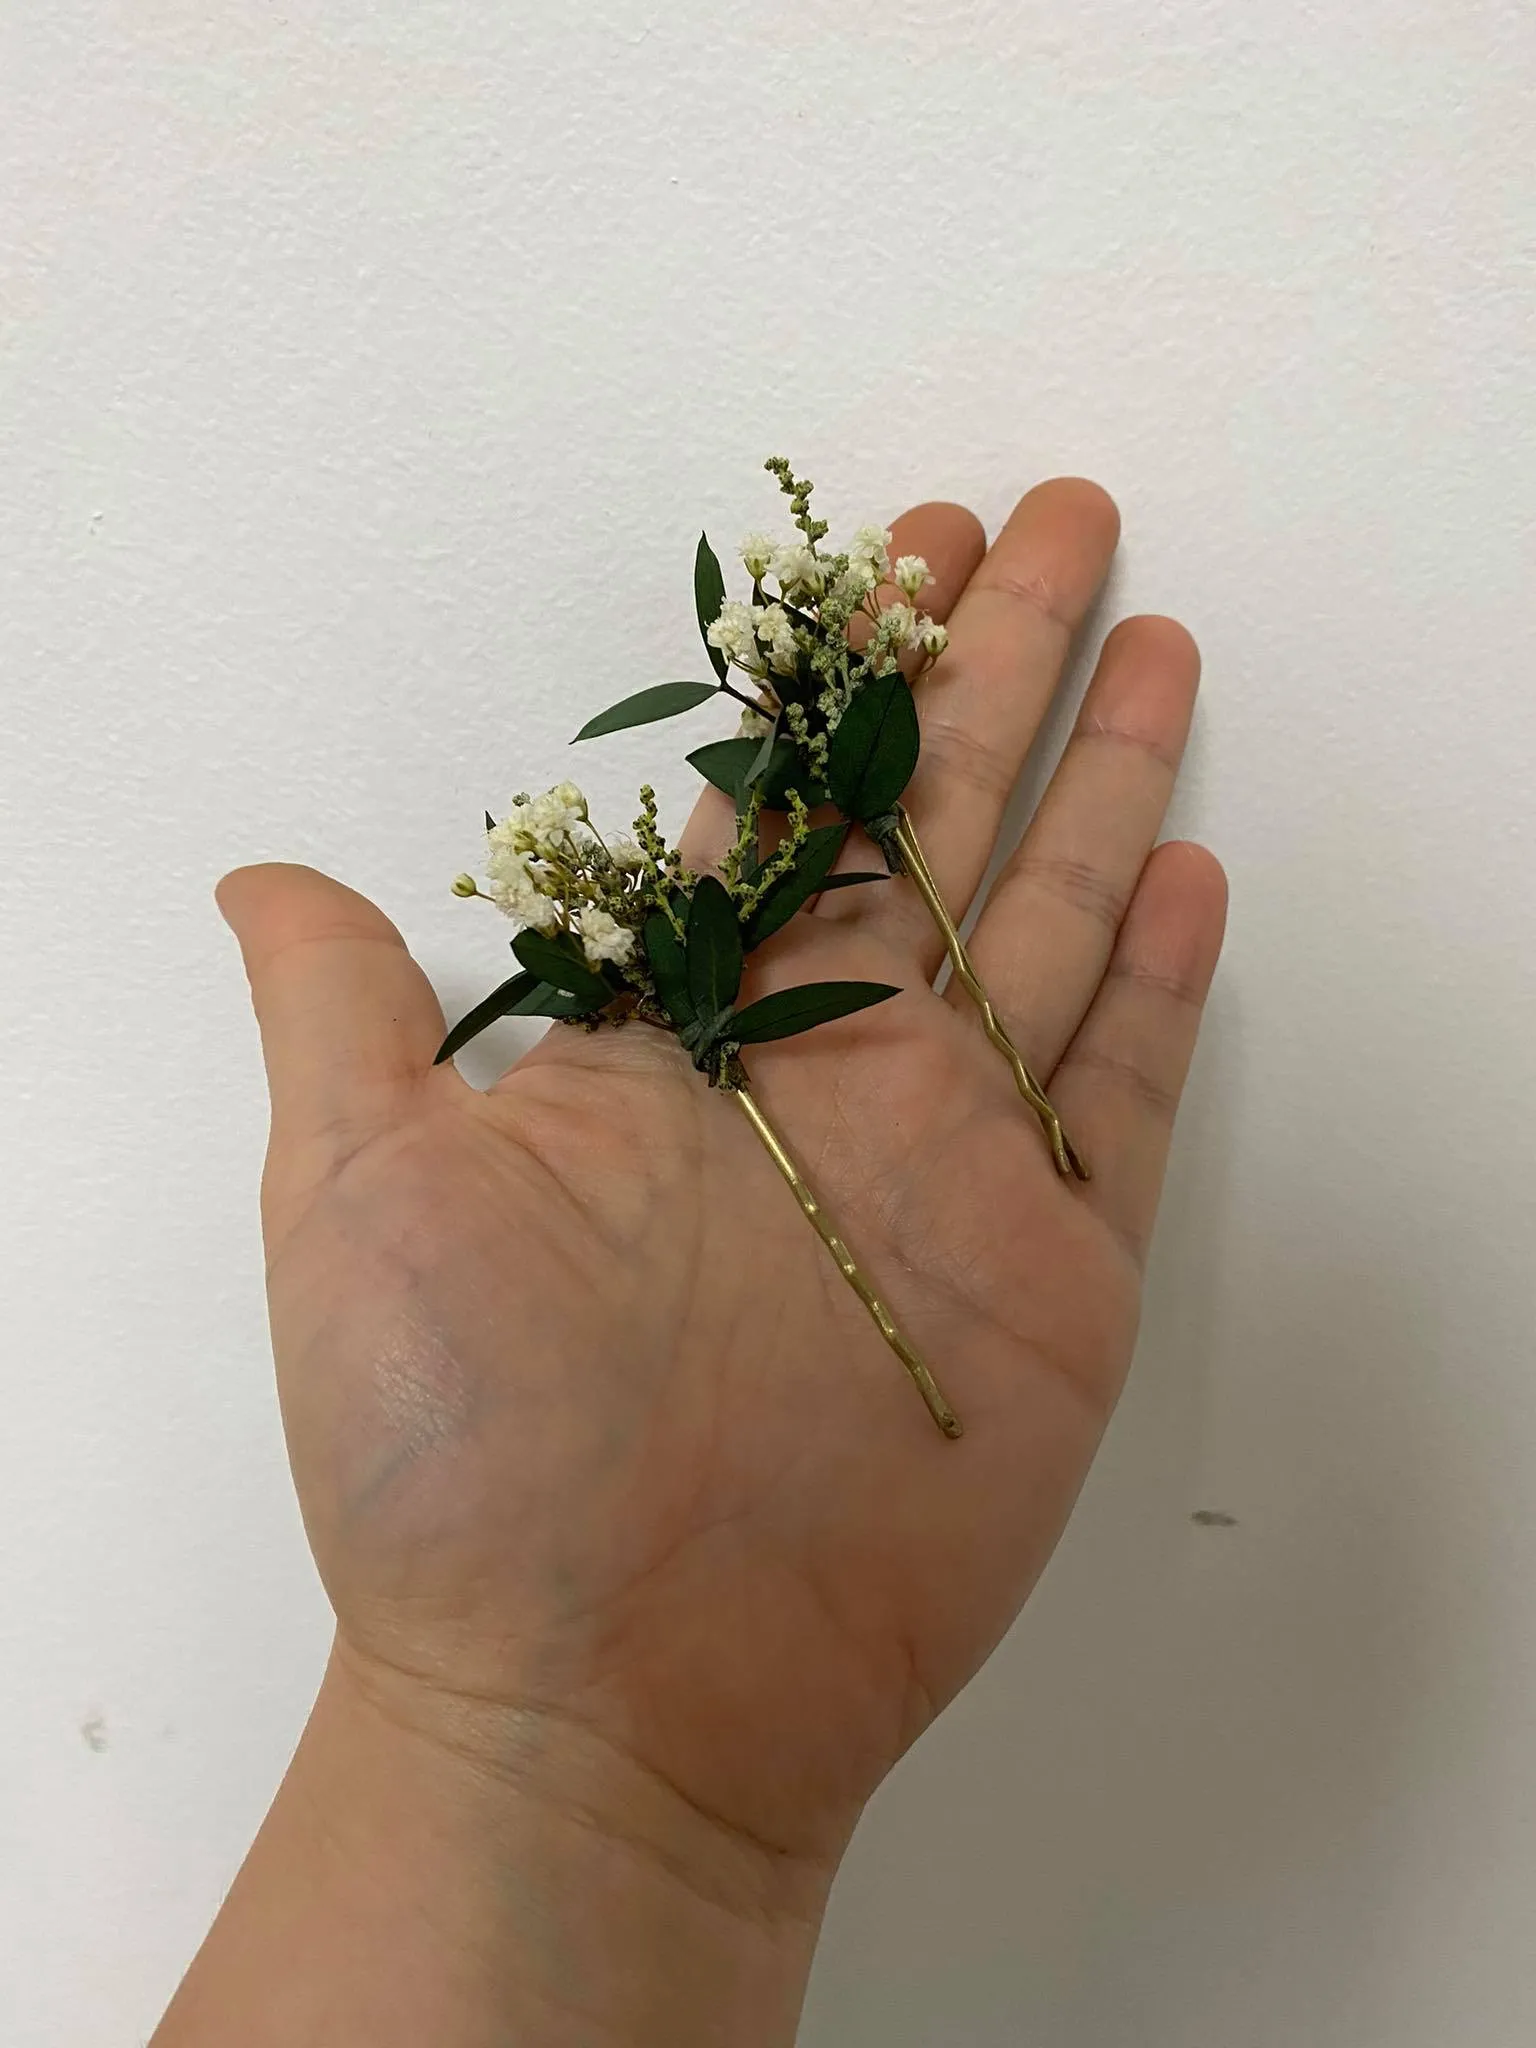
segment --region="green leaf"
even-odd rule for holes
[[[643,929],[643,942],[660,1001],[673,1021],[680,1027],[686,1027],[694,1022],[696,1014],[690,993],[683,945],[666,914],[656,910],[647,920]]]
[[[850,701],[830,742],[827,783],[832,800],[848,818],[861,823],[892,811],[910,781],[918,761],[920,746],[918,718],[910,686],[899,670],[867,682]]]
[[[587,1009],[606,1007],[615,992],[601,975],[587,964],[576,941],[567,933],[558,938],[525,928],[512,940],[512,950],[523,966],[555,988],[582,999]]]
[[[720,693],[717,686],[688,681],[675,681],[652,686],[613,705],[590,720],[575,736],[572,744],[628,728],[672,717],[694,708]]]
[[[514,1016],[564,1017],[581,1014],[590,1008],[589,1004],[550,985],[531,972],[524,971],[504,983],[470,1011],[449,1031],[435,1057],[434,1065],[448,1060],[495,1021]]]
[[[841,822],[809,832],[792,868],[770,886],[747,922],[745,941],[750,950],[785,926],[810,898],[822,890],[847,835],[848,824]]]
[[[706,876],[697,883],[689,908],[684,942],[689,993],[699,1020],[707,1024],[732,1004],[740,986],[744,964],[744,948],[737,911],[722,883],[713,876]]]
[[[506,981],[467,1013],[448,1033],[435,1055],[434,1064],[440,1064],[451,1058],[492,1023],[513,1012],[519,1000],[539,985],[537,976],[525,970]]]
[[[778,746],[780,736],[777,725],[773,724],[759,742],[754,756],[743,779],[742,794],[747,794],[762,781],[768,771]]]
[[[592,1015],[596,1006],[586,998],[569,994],[542,980],[509,1014],[520,1016],[535,1016],[553,1018],[567,1018]]]
[[[760,1043],[800,1034],[822,1024],[885,1001],[901,992],[897,987],[880,983],[843,981],[806,984],[767,996],[738,1013],[730,1025],[730,1037],[741,1044]]]
[[[734,799],[740,796],[748,769],[758,750],[758,743],[748,738],[733,738],[705,744],[685,757],[709,783]]]
[[[728,671],[728,664],[723,652],[708,642],[708,629],[718,618],[726,597],[725,584],[720,564],[702,531],[696,556],[694,581],[696,608],[699,626],[711,664],[720,680],[725,682]]]
[[[739,802],[762,743],[751,738],[734,738],[706,744],[685,757],[708,782]],[[768,766],[759,783],[765,808],[778,811],[786,808],[788,789],[796,788],[809,808],[826,801],[826,792],[816,783],[800,757],[793,739],[781,734],[773,747]]]
[[[854,871],[828,876],[821,885],[822,893],[839,889],[871,883],[885,882],[892,878],[887,871]]]

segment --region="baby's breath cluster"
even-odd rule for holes
[[[933,581],[925,558],[911,553],[891,558],[892,532],[879,525],[861,526],[841,552],[823,550],[828,524],[811,513],[812,483],[796,477],[787,461],[775,457],[766,464],[787,497],[796,536],[786,541],[760,531],[746,535],[738,551],[753,584],[751,600],[726,602],[706,633],[707,642],[750,681],[740,733],[762,738],[779,717],[814,772],[824,772],[829,738],[863,679],[888,672],[903,655],[915,657],[917,674],[940,657],[948,646],[947,629],[918,608],[917,600]],[[894,588],[899,596],[882,606],[878,593]]]
[[[536,795],[517,794],[500,820],[487,819],[485,874],[489,886],[482,890],[469,874],[456,878],[453,893],[488,900],[520,926],[544,933],[564,931],[574,934],[591,966],[610,962],[622,969],[634,960],[639,927],[657,901],[663,876],[675,882],[683,876],[679,857],[667,848],[657,828],[654,795],[645,790],[635,834],[604,837],[592,823],[586,797],[574,782],[564,782]]]

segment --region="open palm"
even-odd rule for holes
[[[749,1055],[753,1086],[825,1207],[964,1419],[964,1438],[945,1441],[728,1097],[706,1090],[673,1040],[643,1025],[594,1033],[560,1026],[485,1094],[431,1062],[443,1019],[427,982],[380,911],[312,870],[241,869],[220,890],[250,970],[273,1090],[273,1136],[264,1193],[273,1329],[290,1451],[311,1540],[339,1620],[339,1653],[426,1723],[496,1714],[510,1743],[548,1744],[568,1729],[623,1756],[732,1831],[796,1856],[833,1858],[879,1778],[978,1667],[1016,1614],[1060,1532],[1124,1378],[1171,1120],[1222,934],[1222,873],[1199,848],[1155,844],[1193,703],[1198,657],[1182,627],[1146,617],[1111,633],[1063,763],[974,932],[976,966],[1094,1171],[1087,1186],[1058,1180],[1042,1134],[964,999],[932,992],[941,949],[908,883],[830,895],[755,956],[747,992],[824,977],[890,980],[905,993],[876,1009]],[[1064,479],[1029,493],[989,553],[969,513],[928,505],[900,522],[898,545],[929,557],[952,648],[922,689],[925,752],[908,801],[941,889],[958,916],[980,885],[1010,788],[1116,543],[1115,509],[1095,486]],[[731,807],[709,792],[689,830],[696,864],[723,842]]]

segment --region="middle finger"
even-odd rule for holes
[[[940,892],[957,923],[963,917],[984,875],[1009,796],[1057,686],[1073,638],[1107,573],[1119,535],[1119,513],[1108,493],[1085,479],[1059,478],[1040,484],[1023,497],[967,585],[951,615],[949,650],[917,685],[923,747],[916,774],[903,799]],[[945,948],[914,889],[902,886],[824,898],[822,913],[880,929],[921,961],[929,979],[936,972]]]

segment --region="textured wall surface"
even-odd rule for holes
[[[725,541],[773,511],[760,457],[781,448],[819,479],[838,518],[949,494],[996,524],[1020,489],[1053,470],[1089,472],[1119,497],[1127,539],[1095,640],[1125,610],[1174,610],[1203,642],[1207,693],[1174,828],[1209,839],[1232,871],[1234,924],[1173,1172],[1138,1371],[1070,1535],[1024,1621],[872,1808],[840,1882],[803,2029],[811,2048],[1439,2048],[1536,2039],[1536,1282],[1536,821],[1532,661],[1532,14],[1491,0],[890,0],[879,9],[397,0],[0,0],[0,1021],[5,1420],[0,1457],[0,2037],[8,2048],[116,2048],[145,2038],[256,1825],[305,1712],[328,1632],[288,1485],[269,1373],[255,1216],[264,1105],[241,974],[209,894],[222,867],[258,855],[310,858],[379,895],[456,1006],[486,983],[486,927],[446,897],[486,802],[566,770],[565,736],[620,686],[696,666],[687,572],[701,518]],[[583,760],[593,797],[619,805],[655,753],[643,733]]]

